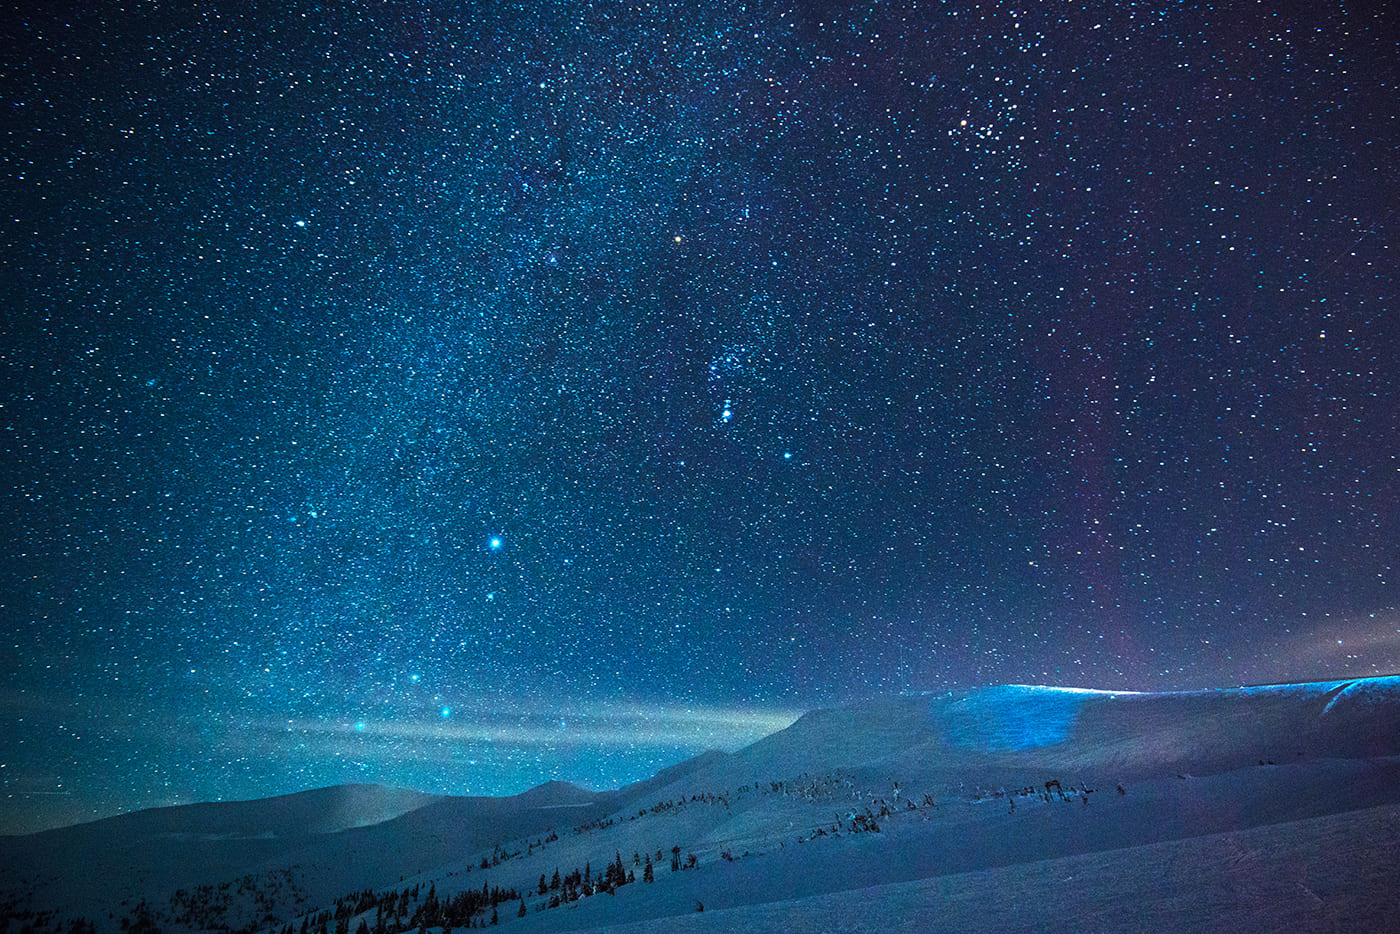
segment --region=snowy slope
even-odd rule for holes
[[[853,934],[1008,934],[1012,932],[1066,932],[1127,934],[1170,931],[1229,934],[1276,934],[1280,932],[1393,932],[1400,917],[1400,861],[1393,858],[1400,835],[1400,807],[1389,806],[1227,833],[874,886],[809,897],[695,912],[693,908],[665,919],[579,928],[592,934],[642,934],[662,930],[676,934],[830,932]]]
[[[1223,835],[1276,834],[1256,862],[1278,861],[1297,832],[1337,836],[1346,815],[1365,810],[1389,820],[1400,801],[1400,677],[1196,692],[1136,694],[1011,685],[961,693],[883,698],[805,715],[790,727],[733,754],[709,753],[624,789],[598,793],[555,782],[511,798],[446,798],[367,788],[329,789],[283,798],[152,811],[2,842],[0,896],[10,905],[58,909],[114,925],[140,897],[149,900],[164,934],[192,928],[175,909],[196,886],[230,886],[203,922],[274,931],[331,907],[338,896],[418,885],[444,896],[485,885],[526,892],[527,916],[517,920],[518,902],[501,906],[501,923],[525,934],[631,923],[654,924],[683,915],[699,930],[764,929],[776,912],[802,913],[859,890],[883,926],[899,930],[898,906],[946,895],[946,880],[957,876],[985,886],[1014,868],[1085,859],[1108,879],[1122,860],[1141,861],[1140,896],[1158,898],[1155,864],[1183,842]],[[598,873],[621,854],[638,882],[549,908],[556,892],[538,893],[539,878],[586,867]],[[1311,863],[1339,858],[1319,851],[1285,872],[1312,872]],[[1333,869],[1324,903],[1348,889]],[[642,884],[644,853],[654,863],[656,883]],[[672,872],[673,849],[696,866]],[[706,906],[705,921],[690,919],[698,902]],[[364,916],[372,928],[381,909]]]
[[[1190,692],[1145,694],[1017,685],[997,686],[966,693],[880,699],[849,708],[811,712],[792,726],[735,754],[738,769],[772,770],[783,763],[789,771],[841,767],[867,769],[881,765],[962,776],[971,772],[1069,770],[1099,775],[1132,777],[1184,772],[1203,774],[1267,762],[1324,757],[1363,758],[1400,754],[1400,677]]]
[[[435,796],[369,786],[343,786],[258,801],[204,804],[155,809],[22,837],[5,838],[0,892],[33,891],[38,904],[64,904],[71,912],[90,917],[121,901],[166,900],[172,892],[248,879],[249,890],[277,889],[253,901],[272,899],[288,911],[330,900],[341,894],[461,860],[465,854],[524,833],[548,829],[562,816],[597,815],[596,794],[556,781],[514,797],[500,798]]]

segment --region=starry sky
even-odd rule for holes
[[[0,831],[26,830],[153,805],[263,795],[364,780],[450,793],[510,794],[552,777],[611,788],[710,747],[736,748],[815,706],[878,693],[1026,682],[1154,691],[1400,671],[1400,326],[1396,319],[1395,207],[1400,200],[1397,16],[1350,3],[1281,12],[1264,3],[771,3],[764,0],[288,3],[108,3],[95,10],[4,11],[0,169]]]

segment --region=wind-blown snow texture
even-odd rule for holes
[[[568,930],[910,930],[1133,929],[1323,930],[1342,923],[1376,930],[1394,910],[1400,875],[1387,853],[1400,831],[1400,677],[1184,693],[1132,694],[1004,685],[960,694],[891,697],[805,715],[791,726],[733,754],[709,753],[622,789],[597,793],[556,781],[512,798],[447,798],[365,786],[322,790],[260,801],[160,809],[3,841],[3,899],[11,921],[54,932],[82,915],[104,932],[145,916],[165,934],[218,926],[273,932],[342,918],[389,931],[442,927],[446,917],[423,912],[430,890],[439,902],[499,889],[498,922],[520,933]],[[540,892],[541,878],[585,867],[589,884]],[[635,881],[603,884],[604,870],[619,862]],[[645,883],[643,857],[654,866],[655,882]],[[489,906],[467,921],[489,919]]]

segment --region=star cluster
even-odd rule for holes
[[[1010,681],[1151,689],[1382,673],[1399,669],[1400,436],[1393,217],[1400,191],[1395,17],[1334,6],[1284,13],[1261,4],[767,3],[551,3],[106,6],[102,11],[7,14],[0,346],[4,829],[24,829],[151,804],[272,793],[355,779],[460,793],[508,793],[551,777],[612,786],[698,751],[758,738],[812,705],[857,695]]]

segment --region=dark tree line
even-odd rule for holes
[[[613,861],[608,864],[604,872],[595,876],[588,861],[581,870],[577,868],[563,875],[557,867],[550,880],[541,874],[535,895],[551,897],[547,906],[551,908],[597,894],[610,893],[622,886],[635,881],[635,874],[627,869],[619,851]],[[648,861],[648,874],[650,871],[650,861]]]
[[[497,906],[504,902],[523,901],[517,889],[496,887],[485,883],[479,888],[469,888],[449,897],[439,897],[434,886],[420,899],[420,886],[376,894],[371,889],[340,897],[331,909],[303,918],[299,934],[350,934],[351,919],[364,915],[354,934],[402,934],[415,930],[421,934],[431,928],[440,928],[447,934],[454,928],[479,926],[489,913],[493,924],[498,922]],[[298,934],[296,926],[289,924],[281,929],[281,934]],[[375,913],[373,926],[367,919],[370,912]]]

